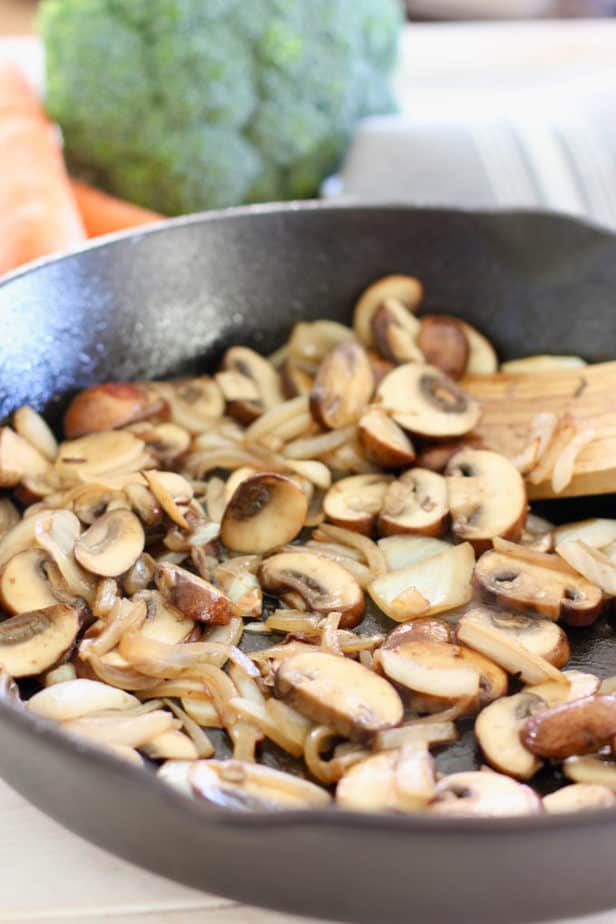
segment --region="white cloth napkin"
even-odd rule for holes
[[[616,21],[556,22],[409,26],[404,36],[402,62],[398,78],[401,113],[397,116],[371,118],[361,123],[340,174],[324,184],[324,195],[363,200],[480,208],[539,207],[589,217],[595,222],[616,228]]]

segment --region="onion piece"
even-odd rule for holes
[[[590,546],[581,540],[567,540],[557,545],[556,550],[558,555],[587,580],[599,587],[605,593],[611,596],[616,595],[616,563],[601,551]]]
[[[575,463],[580,452],[584,447],[592,442],[596,437],[596,430],[592,427],[588,427],[576,433],[563,450],[555,462],[552,474],[552,488],[555,494],[561,493],[570,483],[574,474]]]
[[[385,574],[388,570],[384,555],[375,542],[368,537],[347,529],[330,524],[324,523],[313,534],[313,539],[320,541],[324,536],[326,541],[332,539],[342,544],[358,550],[363,556],[374,577]]]

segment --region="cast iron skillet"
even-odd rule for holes
[[[16,274],[0,287],[0,419],[24,402],[59,415],[63,398],[76,389],[101,380],[152,377],[208,367],[226,345],[240,342],[268,351],[280,343],[295,320],[324,317],[348,321],[355,297],[375,278],[393,272],[416,274],[425,282],[427,309],[444,309],[477,324],[505,357],[542,352],[580,353],[595,360],[616,356],[616,239],[606,233],[562,217],[533,214],[475,214],[395,208],[348,208],[308,204],[260,207],[192,217],[104,243]],[[248,902],[286,911],[355,922],[459,922],[502,924],[576,915],[616,905],[616,878],[613,867],[616,810],[562,817],[468,820],[352,814],[334,811],[237,814],[186,800],[145,772],[66,738],[46,723],[0,701],[0,774],[17,790],[65,826],[125,858],[183,883]],[[611,626],[607,622],[576,636],[572,663],[604,675],[616,673],[616,649]],[[447,756],[448,769],[473,768],[479,758],[467,738]],[[598,507],[591,502],[579,505],[575,516]],[[602,498],[597,505],[605,513],[612,499]],[[551,515],[570,516],[561,506]]]

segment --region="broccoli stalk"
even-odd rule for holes
[[[242,203],[315,195],[323,178],[339,163],[357,120],[363,116],[393,109],[390,81],[396,58],[401,10],[396,0],[209,0],[44,0],[39,19],[46,52],[48,112],[62,126],[68,163],[114,193],[169,215]]]

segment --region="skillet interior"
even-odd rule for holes
[[[229,343],[243,342],[266,352],[281,343],[294,320],[327,316],[348,322],[354,299],[369,282],[389,272],[415,273],[425,282],[427,310],[445,310],[475,323],[493,341],[503,358],[534,352],[573,352],[594,360],[616,356],[616,333],[611,319],[616,277],[614,237],[565,218],[518,213],[485,215],[391,208],[344,208],[309,204],[233,211],[171,222],[159,229],[107,243],[17,274],[0,288],[0,418],[24,402],[58,415],[64,396],[99,380],[158,376],[207,367]],[[35,726],[0,703],[5,745],[0,750],[0,771],[13,785],[56,818],[124,856],[193,885],[275,907],[356,921],[408,920],[410,908],[438,922],[460,917],[476,921],[530,920],[616,904],[616,887],[604,853],[605,876],[599,861],[599,845],[613,830],[613,814],[572,819],[449,824],[434,820],[322,816],[242,819],[182,803],[111,760],[90,759],[89,751]],[[616,636],[609,624],[576,633],[571,666],[588,667],[603,676],[616,673]],[[549,506],[548,515],[558,518],[613,512],[613,498]],[[478,759],[468,738],[449,751],[442,769],[467,769]],[[591,840],[583,859],[592,870],[593,889],[580,887],[579,841]],[[510,861],[524,868],[527,896],[512,887]],[[571,868],[574,841],[577,875],[564,876],[559,864]],[[443,894],[434,878],[439,870],[449,885]],[[554,849],[555,837],[570,849]],[[482,886],[472,882],[480,866]],[[263,846],[272,853],[263,865]]]

